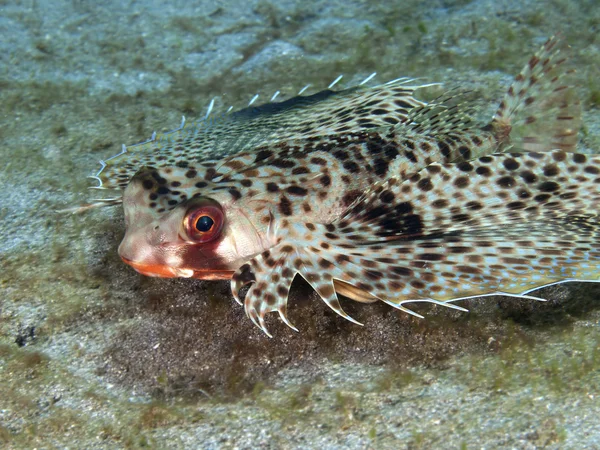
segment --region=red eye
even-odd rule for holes
[[[223,211],[218,203],[209,199],[203,199],[198,201],[195,205],[188,210],[184,219],[183,224],[184,230],[189,239],[201,243],[209,242],[215,239],[219,236],[223,226],[224,220]]]

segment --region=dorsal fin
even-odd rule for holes
[[[563,44],[557,35],[547,41],[537,53],[532,57],[519,74],[505,95],[492,121],[492,128],[500,144],[515,149],[510,151],[549,151],[555,149],[572,152],[576,150],[578,139],[578,132],[581,126],[581,116],[580,103],[572,89],[565,82],[565,77],[574,71],[565,68],[568,46]]]
[[[408,118],[410,123],[409,129],[414,133],[431,136],[438,136],[467,130],[473,127],[473,117],[476,111],[468,97],[471,91],[457,89],[453,89],[444,93],[440,96],[427,104],[414,108],[410,113]]]
[[[423,87],[406,84],[412,80],[399,79],[379,86],[371,87],[359,86],[339,91],[326,90],[309,96],[298,96],[282,102],[249,107],[239,111],[184,124],[171,132],[153,135],[151,140],[141,144],[123,148],[121,153],[103,162],[106,166],[95,176],[103,188],[124,188],[140,166],[164,167],[195,163],[211,159],[219,159],[229,155],[258,148],[265,145],[275,145],[279,142],[294,140],[313,140],[324,135],[330,136],[393,125],[406,121],[411,110],[425,104],[413,97],[414,90]]]

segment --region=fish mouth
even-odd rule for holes
[[[139,273],[143,275],[153,277],[170,278],[174,278],[180,276],[175,273],[173,268],[166,266],[158,264],[153,264],[137,262],[128,258],[121,256],[121,259]]]
[[[146,276],[165,278],[193,278],[205,280],[230,280],[235,272],[234,270],[206,270],[180,269],[158,264],[143,263],[134,261],[122,256],[121,259],[139,273]]]

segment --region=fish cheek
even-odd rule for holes
[[[226,279],[230,279],[235,269],[237,262],[236,258],[233,258],[223,251],[223,244],[219,240],[214,242],[194,244],[186,243],[180,247],[179,253],[181,268],[194,271],[194,278],[210,280]]]

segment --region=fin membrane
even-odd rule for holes
[[[352,285],[359,293],[357,300],[379,299],[409,313],[403,305],[415,301],[426,301],[442,304],[470,297],[500,294],[530,298],[524,294],[543,286],[569,280],[600,281],[600,157],[556,151],[551,153],[498,154],[455,165],[431,165],[406,181],[390,179],[369,191],[337,221],[331,224],[296,224],[277,230],[280,244],[252,261],[234,275],[233,290],[237,294],[239,280],[251,278],[258,288],[247,293],[244,303],[247,314],[265,330],[263,317],[268,311],[283,310],[293,277],[298,273],[309,282],[332,309],[344,316],[335,295],[335,284]],[[352,292],[346,287],[342,292]]]
[[[575,153],[578,140],[577,134],[581,126],[581,107],[574,90],[566,83],[567,76],[573,71],[566,68],[568,48],[556,36],[549,39],[520,72],[504,97],[491,124],[500,145],[513,148],[517,151],[545,151],[557,149]]]
[[[413,97],[413,93],[422,86],[414,86],[406,84],[412,80],[399,79],[393,82],[373,87],[355,87],[339,91],[325,90],[309,96],[298,96],[282,102],[253,106],[234,112],[211,116],[195,122],[182,122],[181,127],[170,132],[155,134],[149,141],[123,148],[121,153],[102,162],[103,168],[95,177],[103,188],[124,188],[139,168],[145,166],[157,168],[172,166],[192,165],[209,160],[219,160],[229,155],[258,149],[266,145],[274,146],[280,142],[309,139],[327,135],[340,135],[395,125],[407,121],[410,110],[425,104]]]

